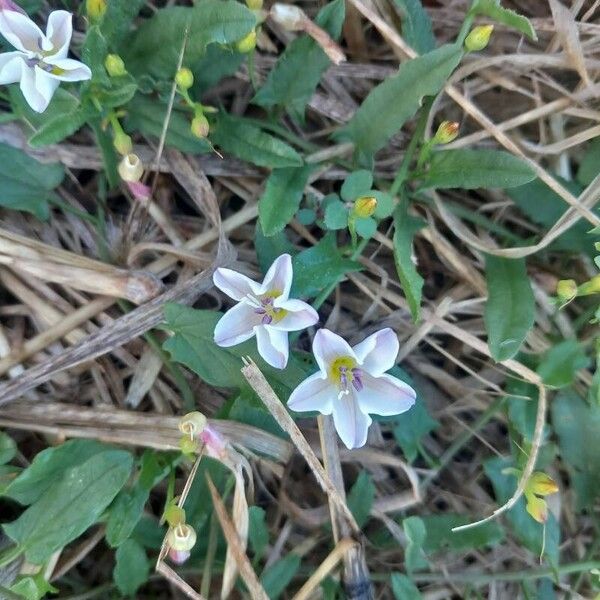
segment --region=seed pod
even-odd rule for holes
[[[166,542],[169,548],[169,557],[175,564],[181,564],[189,558],[190,553],[196,542],[196,533],[192,527],[184,523],[180,523],[174,527],[170,528],[166,537]]]
[[[465,49],[470,52],[475,52],[483,50],[488,45],[494,26],[491,25],[476,26],[468,35],[465,40]]]
[[[133,153],[129,153],[123,157],[118,167],[119,174],[122,180],[126,182],[139,182],[143,174],[144,170],[143,163],[137,155]]]
[[[186,90],[193,86],[194,80],[193,74],[189,68],[183,67],[178,70],[175,79],[176,84],[182,89]]]
[[[179,429],[182,433],[190,438],[193,438],[201,434],[205,429],[207,422],[206,416],[202,413],[197,411],[189,412],[181,418],[178,425]]]
[[[193,135],[198,138],[202,139],[207,137],[209,133],[210,129],[209,123],[207,119],[204,115],[200,113],[195,116],[192,121],[190,129]]]
[[[110,77],[116,77],[123,76],[127,74],[124,63],[122,59],[119,55],[115,54],[107,54],[104,65]]]

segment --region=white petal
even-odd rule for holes
[[[64,59],[67,55],[72,35],[72,14],[63,10],[57,10],[50,13],[47,23],[46,32],[46,36],[51,42],[53,49],[53,56]]]
[[[350,357],[356,360],[354,352],[347,342],[338,335],[326,329],[320,329],[316,334],[313,343],[312,350],[319,367],[324,374],[329,374],[329,368],[332,362],[341,357]]]
[[[17,82],[20,80],[23,68],[27,68],[25,62],[26,55],[19,51],[0,54],[0,84],[9,84]]]
[[[234,300],[239,301],[246,298],[249,294],[255,296],[260,294],[260,285],[250,279],[246,276],[230,269],[224,268],[218,268],[213,275],[213,281],[216,287]]]
[[[257,340],[257,348],[259,353],[268,364],[278,369],[284,369],[287,365],[289,353],[289,345],[287,332],[277,330],[268,325],[263,325],[255,328]]]
[[[254,336],[254,326],[260,322],[260,316],[254,312],[254,308],[244,303],[239,303],[233,307],[223,315],[216,325],[214,333],[214,340],[217,345],[224,347],[229,347],[243,342]]]
[[[410,409],[415,403],[416,397],[416,393],[414,389],[403,381],[389,375],[382,375],[378,377],[374,377],[365,372],[362,377],[363,387],[361,391],[356,393],[361,410],[366,413],[388,416],[400,414]]]
[[[298,412],[317,411],[325,415],[330,415],[333,409],[333,404],[337,396],[337,388],[331,384],[328,378],[324,378],[322,374],[318,372],[304,380],[292,393],[288,401],[288,407],[292,410]]]
[[[65,58],[58,59],[53,57],[47,59],[45,62],[60,69],[65,72],[59,74],[53,73],[46,73],[50,77],[60,81],[79,81],[91,79],[92,74],[88,66],[81,62],[73,59]]]
[[[289,254],[283,254],[276,259],[268,270],[262,283],[263,293],[272,290],[277,290],[284,301],[287,300],[291,288],[293,276],[291,257]]]
[[[45,104],[41,112],[46,109],[60,83],[58,79],[46,72],[38,66],[34,67],[35,77],[35,87],[44,100]]]
[[[350,449],[361,447],[366,443],[368,429],[373,420],[368,415],[363,413],[360,409],[353,392],[347,394],[335,399],[333,407],[333,414],[334,424],[339,435],[346,447]]]
[[[353,347],[355,353],[364,370],[375,376],[379,376],[393,367],[399,350],[399,342],[396,334],[391,328],[385,328],[369,336],[360,343]]]
[[[300,300],[292,299],[281,301],[281,298],[277,298],[274,302],[274,307],[286,310],[287,314],[280,320],[272,324],[272,327],[285,331],[292,331],[301,330],[311,326],[318,322],[319,318],[318,313],[308,304]]]
[[[19,50],[29,52],[40,52],[40,44],[44,45],[45,37],[39,28],[28,16],[16,11],[8,10],[2,10],[0,13],[0,34],[14,47]]]
[[[44,111],[48,104],[46,100],[38,90],[36,86],[36,76],[34,68],[27,67],[26,65],[23,65],[21,75],[20,84],[20,88],[26,101],[33,110],[40,113]]]

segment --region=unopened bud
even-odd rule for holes
[[[246,4],[249,9],[255,11],[253,10],[258,10],[262,9],[263,5],[263,0],[246,0]]]
[[[557,285],[557,294],[559,301],[563,304],[567,303],[574,299],[577,295],[578,291],[576,282],[572,279],[565,280],[560,280]]]
[[[189,68],[183,67],[178,70],[175,77],[175,81],[178,87],[184,90],[186,90],[193,86],[194,80],[193,74]]]
[[[256,30],[253,29],[252,31],[239,41],[238,41],[236,45],[236,49],[241,53],[248,53],[252,51],[256,46],[257,35],[256,34]]]
[[[553,494],[559,491],[559,487],[553,479],[545,473],[536,471],[531,476],[526,486],[529,491],[539,496],[544,496]]]
[[[488,45],[494,26],[491,25],[476,26],[467,36],[465,40],[465,48],[470,52],[475,52],[483,50]]]
[[[227,442],[223,436],[210,426],[206,426],[200,435],[200,439],[205,445],[205,451],[209,457],[219,459],[225,456],[227,449]]]
[[[122,180],[126,182],[139,182],[143,174],[144,170],[143,164],[139,157],[136,154],[130,153],[123,157],[118,167],[119,174]]]
[[[104,15],[107,9],[107,4],[106,0],[86,0],[86,11],[90,19],[94,22],[100,20]]]
[[[172,528],[185,523],[186,516],[185,514],[185,510],[173,502],[165,509],[162,521],[166,521],[169,525]]]
[[[596,294],[600,293],[600,275],[596,275],[591,279],[580,286],[578,290],[578,295],[587,295]]]
[[[186,436],[193,438],[201,434],[205,429],[207,422],[206,416],[202,413],[197,411],[189,412],[181,418],[178,425],[180,431]]]
[[[447,144],[451,142],[458,137],[459,131],[460,126],[458,122],[443,121],[438,128],[434,137],[433,140],[435,144]]]
[[[115,54],[107,54],[104,65],[110,77],[116,77],[123,76],[127,74],[124,63],[122,59],[119,55]]]
[[[192,437],[185,435],[180,438],[179,442],[179,446],[182,453],[186,455],[190,455],[195,454],[198,450],[198,442]]]
[[[356,217],[364,218],[369,217],[373,214],[376,209],[377,205],[377,198],[370,196],[364,196],[357,199],[354,204],[353,211],[352,211]]]
[[[170,528],[166,537],[166,542],[169,548],[169,556],[172,561],[177,564],[181,564],[189,558],[190,552],[193,548],[196,542],[196,534],[193,528],[183,522],[174,527]]]
[[[114,148],[118,151],[117,152],[123,156],[130,154],[132,150],[132,142],[130,137],[122,131],[116,131],[113,141]]]
[[[193,119],[191,123],[191,131],[194,136],[198,138],[205,138],[208,136],[210,129],[209,123],[207,119],[204,114],[197,114]]]
[[[270,14],[271,18],[285,29],[289,31],[295,31],[302,30],[305,26],[307,18],[304,12],[301,8],[288,4],[276,3],[271,8]]]

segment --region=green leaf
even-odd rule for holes
[[[110,447],[94,440],[85,440],[70,440],[56,447],[48,448],[37,454],[31,465],[26,469],[20,475],[6,490],[5,495],[24,505],[28,505],[33,503],[45,494],[53,483],[62,479],[66,471],[83,463],[93,456],[110,448]]]
[[[377,190],[370,190],[366,195],[376,197],[377,203],[373,216],[380,220],[388,217],[393,213],[394,207],[394,200],[392,196],[386,192],[384,192]]]
[[[264,275],[275,259],[282,254],[287,253],[293,256],[296,252],[295,246],[291,243],[283,231],[267,238],[263,232],[259,221],[256,223],[254,245],[257,253],[259,266]]]
[[[257,401],[255,396],[247,394],[242,394],[234,399],[226,416],[230,420],[248,424],[283,438],[287,437],[277,422],[261,401]]]
[[[145,5],[145,0],[110,0],[107,4],[107,9],[100,25],[100,28],[104,36],[111,45],[118,45],[128,33],[134,19]]]
[[[41,572],[33,576],[28,576],[20,577],[18,581],[11,586],[10,590],[20,595],[26,600],[41,600],[47,597],[47,594],[54,594],[59,593],[59,590],[50,584],[44,577],[44,573]]]
[[[420,306],[424,281],[418,272],[412,259],[413,253],[413,244],[414,236],[424,225],[423,221],[408,214],[405,208],[399,206],[394,215],[394,223],[395,227],[393,239],[394,253],[394,259],[398,276],[411,311],[413,321],[418,322],[420,315]]]
[[[0,432],[0,465],[4,465],[12,460],[16,454],[17,449],[14,440],[7,434],[1,431]]]
[[[292,296],[314,297],[327,286],[349,272],[357,271],[362,268],[358,262],[344,258],[337,247],[334,234],[327,234],[314,246],[301,252],[293,258],[294,281],[292,287]]]
[[[110,85],[110,80],[104,65],[105,58],[108,53],[108,43],[98,25],[91,25],[88,29],[82,51],[82,61],[89,66],[92,72],[92,77],[91,81],[95,84]]]
[[[127,116],[124,122],[124,126],[128,132],[137,131],[160,140],[167,112],[167,105],[156,100],[138,94],[127,106]],[[191,117],[174,109],[171,113],[166,138],[166,144],[183,152],[188,152],[194,154],[203,154],[211,151],[210,143],[196,137],[191,132]]]
[[[407,43],[419,54],[424,54],[434,49],[436,45],[435,37],[433,33],[431,20],[427,12],[424,8],[420,0],[393,0],[400,12],[402,20],[402,34]]]
[[[499,0],[475,0],[470,11],[473,14],[486,16],[496,21],[521,32],[528,36],[531,40],[536,41],[537,37],[536,33],[529,19],[511,10],[504,8],[500,5]]]
[[[558,524],[553,514],[549,512],[548,519],[545,526],[545,544],[544,540],[544,526],[533,519],[526,511],[524,498],[520,498],[516,505],[505,513],[508,522],[511,530],[516,539],[538,558],[544,549],[544,554],[553,566],[558,564],[560,531]],[[517,487],[517,477],[502,472],[505,468],[514,466],[512,462],[504,458],[498,457],[485,461],[484,472],[492,483],[498,504],[503,504],[511,497]]]
[[[294,167],[301,166],[303,162],[301,157],[291,146],[279,139],[267,133],[246,119],[225,113],[221,113],[217,124],[212,132],[211,138],[214,144],[220,147],[224,152],[256,165],[272,168]]]
[[[422,596],[417,588],[407,576],[399,573],[392,573],[391,578],[391,584],[392,590],[395,600],[421,600]]]
[[[375,487],[369,474],[365,471],[361,471],[357,479],[351,489],[348,495],[348,507],[354,516],[359,527],[363,527],[369,519],[371,510],[375,497]]]
[[[205,54],[206,46],[211,43],[233,44],[247,35],[256,25],[256,19],[253,13],[242,4],[233,0],[203,0],[194,7],[169,7],[158,10],[153,17],[142,23],[123,45],[122,52],[127,68],[133,73],[143,74],[165,79],[174,77],[186,30],[188,34],[183,64],[192,65]]]
[[[429,565],[424,557],[423,546],[427,535],[427,531],[423,520],[415,516],[405,518],[402,524],[408,543],[405,549],[405,561],[407,572],[411,572],[425,568]]]
[[[456,45],[445,45],[437,49],[402,64],[397,74],[387,79],[372,90],[350,121],[339,133],[339,138],[352,140],[364,158],[369,160],[375,152],[385,146],[388,140],[414,115],[421,105],[423,97],[438,94],[462,58],[462,48]]]
[[[534,179],[535,174],[529,165],[519,158],[505,151],[493,150],[481,150],[458,149],[452,150],[439,151],[432,154],[429,170],[424,176],[420,185],[420,189],[433,188],[461,188],[465,189],[486,188],[509,188],[522,185]]]
[[[95,135],[97,144],[101,152],[106,178],[111,189],[116,188],[120,183],[120,177],[118,173],[118,166],[119,158],[114,147],[112,136],[104,129],[100,119],[93,119],[90,123]]]
[[[134,96],[138,88],[136,81],[129,74],[124,76],[110,78],[111,86],[96,90],[95,95],[96,99],[100,102],[103,108],[109,108],[120,107],[128,103]]]
[[[139,543],[132,539],[128,539],[116,550],[116,563],[113,573],[113,578],[120,592],[125,596],[134,596],[140,586],[147,582],[150,570],[150,564],[144,549]]]
[[[369,239],[374,236],[377,230],[377,222],[371,216],[366,218],[357,218],[355,221],[356,232],[357,232],[359,236],[365,239]]]
[[[349,202],[353,202],[359,197],[368,193],[371,189],[373,181],[373,177],[371,171],[365,170],[358,170],[349,174],[342,185],[340,193],[342,199]]]
[[[312,208],[302,208],[297,211],[296,217],[299,223],[306,226],[312,225],[316,220],[317,216],[316,211]]]
[[[47,219],[49,215],[48,199],[54,196],[52,190],[61,184],[64,177],[64,170],[60,164],[43,164],[32,158],[25,153],[8,145],[0,143],[0,188],[2,192],[0,196],[0,206],[11,209],[29,212],[41,219]]]
[[[219,45],[212,44],[207,47],[204,55],[189,66],[192,70],[194,77],[194,84],[191,91],[191,97],[196,98],[201,97],[202,94],[217,84],[222,78],[235,73],[244,61],[247,55]]]
[[[577,172],[577,180],[581,185],[585,186],[589,185],[600,172],[600,137],[595,137],[589,144],[582,159]]]
[[[429,552],[449,551],[454,552],[468,551],[495,545],[504,540],[504,532],[501,526],[496,522],[488,522],[477,527],[469,529],[453,532],[452,528],[467,524],[472,521],[471,517],[455,514],[437,514],[421,516],[428,534],[423,544],[424,551]]]
[[[18,476],[23,470],[23,469],[14,465],[5,465],[0,465],[0,496],[4,495],[6,491],[9,486]]]
[[[60,142],[80,129],[90,117],[92,113],[90,109],[79,107],[71,112],[60,115],[55,118],[50,120],[43,125],[30,137],[28,141],[31,146],[36,148],[58,143]]]
[[[422,400],[417,399],[415,405],[398,419],[393,430],[396,441],[401,448],[407,460],[412,463],[417,458],[421,439],[439,426],[439,423],[430,416],[424,403]]]
[[[488,344],[493,357],[497,361],[503,361],[513,357],[517,353],[527,334],[533,325],[535,318],[535,300],[528,277],[524,259],[509,259],[490,255],[486,255],[486,277],[488,288],[488,298],[485,308],[484,318],[488,339]]]
[[[297,572],[300,566],[301,558],[296,554],[290,553],[283,558],[278,560],[264,570],[261,575],[260,580],[266,593],[271,600],[277,600],[291,581]]]
[[[275,169],[268,178],[265,190],[259,201],[258,211],[262,230],[266,236],[271,236],[283,230],[285,226],[289,223],[299,208],[310,174],[314,168],[313,164],[300,167],[292,168]]]
[[[600,454],[598,450],[598,441],[600,437],[600,406],[596,404],[589,404],[572,390],[565,390],[558,394],[551,404],[552,423],[558,437],[560,452],[570,474],[576,497],[577,510],[583,510],[592,507],[600,495]]]
[[[324,221],[325,227],[329,230],[336,230],[345,229],[348,225],[348,220],[349,214],[345,204],[336,199],[327,204],[325,208]]]
[[[564,387],[573,383],[577,371],[586,368],[590,362],[585,352],[584,346],[574,339],[569,339],[554,345],[546,352],[537,370],[546,385],[558,388]]]
[[[251,506],[249,509],[249,521],[248,538],[250,546],[254,554],[255,559],[261,559],[267,547],[269,539],[269,532],[265,520],[265,511],[261,507],[255,506]]]
[[[3,526],[6,534],[20,546],[29,562],[42,565],[53,553],[78,537],[97,521],[102,513],[114,498],[129,476],[132,464],[132,457],[130,453],[119,450],[107,450],[92,457],[79,466],[73,467],[67,471],[62,479],[54,483],[40,499],[31,506],[16,520]]]
[[[324,71],[330,66],[330,60],[321,48],[311,37],[305,35],[297,38],[289,44],[269,74],[265,82],[254,97],[253,102],[265,108],[276,106],[283,106],[298,120],[303,121],[305,108],[316,88]],[[345,0],[335,0],[322,8],[315,20],[318,25],[323,28],[335,39],[339,37],[345,14]]]

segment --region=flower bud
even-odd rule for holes
[[[539,523],[544,523],[547,521],[548,515],[547,503],[542,499],[533,494],[525,494],[526,502],[526,509],[529,514]]]
[[[165,510],[161,522],[166,521],[169,525],[172,528],[185,523],[186,515],[185,510],[177,505],[174,499]]]
[[[263,5],[263,0],[246,0],[246,4],[249,9],[255,11],[253,10],[258,10],[262,9]]]
[[[169,556],[172,561],[177,564],[181,564],[189,558],[190,553],[196,542],[196,534],[193,528],[183,522],[174,527],[170,528],[166,537],[166,542],[169,547]]]
[[[143,174],[144,170],[143,163],[137,155],[133,153],[129,153],[123,157],[118,166],[118,171],[122,180],[126,182],[139,182]]]
[[[196,453],[198,449],[198,444],[196,440],[188,435],[185,435],[180,438],[179,442],[179,446],[183,454],[187,455],[191,455]]]
[[[565,280],[560,280],[557,285],[557,295],[559,300],[561,304],[565,304],[569,302],[574,299],[577,295],[578,290],[575,280],[571,279]]]
[[[121,130],[115,132],[115,135],[113,141],[114,148],[123,156],[130,154],[132,150],[132,142],[130,137]]]
[[[370,196],[364,196],[358,198],[354,204],[353,211],[354,216],[362,218],[370,217],[374,212],[377,206],[377,198]]]
[[[122,59],[119,55],[115,54],[107,54],[104,64],[106,70],[111,77],[116,77],[123,76],[127,74],[124,63]]]
[[[467,51],[472,52],[482,51],[488,45],[494,26],[492,25],[484,25],[482,26],[476,26],[467,36],[465,40],[465,47]]]
[[[271,8],[270,14],[271,18],[285,29],[289,31],[297,31],[303,29],[307,18],[304,12],[301,8],[288,4],[276,3]]]
[[[531,476],[527,484],[527,489],[538,496],[544,496],[553,494],[559,491],[559,487],[553,479],[545,473],[536,471]]]
[[[252,30],[252,31],[239,41],[238,41],[236,45],[236,49],[241,53],[248,53],[255,49],[257,39],[256,30]]]
[[[104,15],[107,9],[107,4],[106,0],[86,0],[86,11],[90,19],[94,22],[100,20]]]
[[[210,458],[220,459],[224,457],[226,453],[227,443],[223,436],[210,426],[206,426],[200,435],[200,439],[205,445],[205,451]]]
[[[194,82],[194,78],[192,73],[190,69],[185,67],[181,67],[177,72],[175,77],[175,81],[178,87],[184,90],[191,88]]]
[[[458,136],[460,127],[459,122],[443,121],[438,128],[434,137],[432,141],[436,144],[447,144],[453,141]]]
[[[194,136],[202,139],[207,137],[209,133],[210,129],[209,123],[207,119],[204,114],[197,114],[193,119],[191,123],[191,131]]]
[[[187,437],[192,438],[201,434],[204,430],[207,424],[206,416],[202,413],[197,411],[189,412],[181,418],[178,425],[180,431]]]
[[[596,294],[600,293],[600,275],[596,275],[588,281],[581,285],[578,290],[578,295],[587,295]]]

